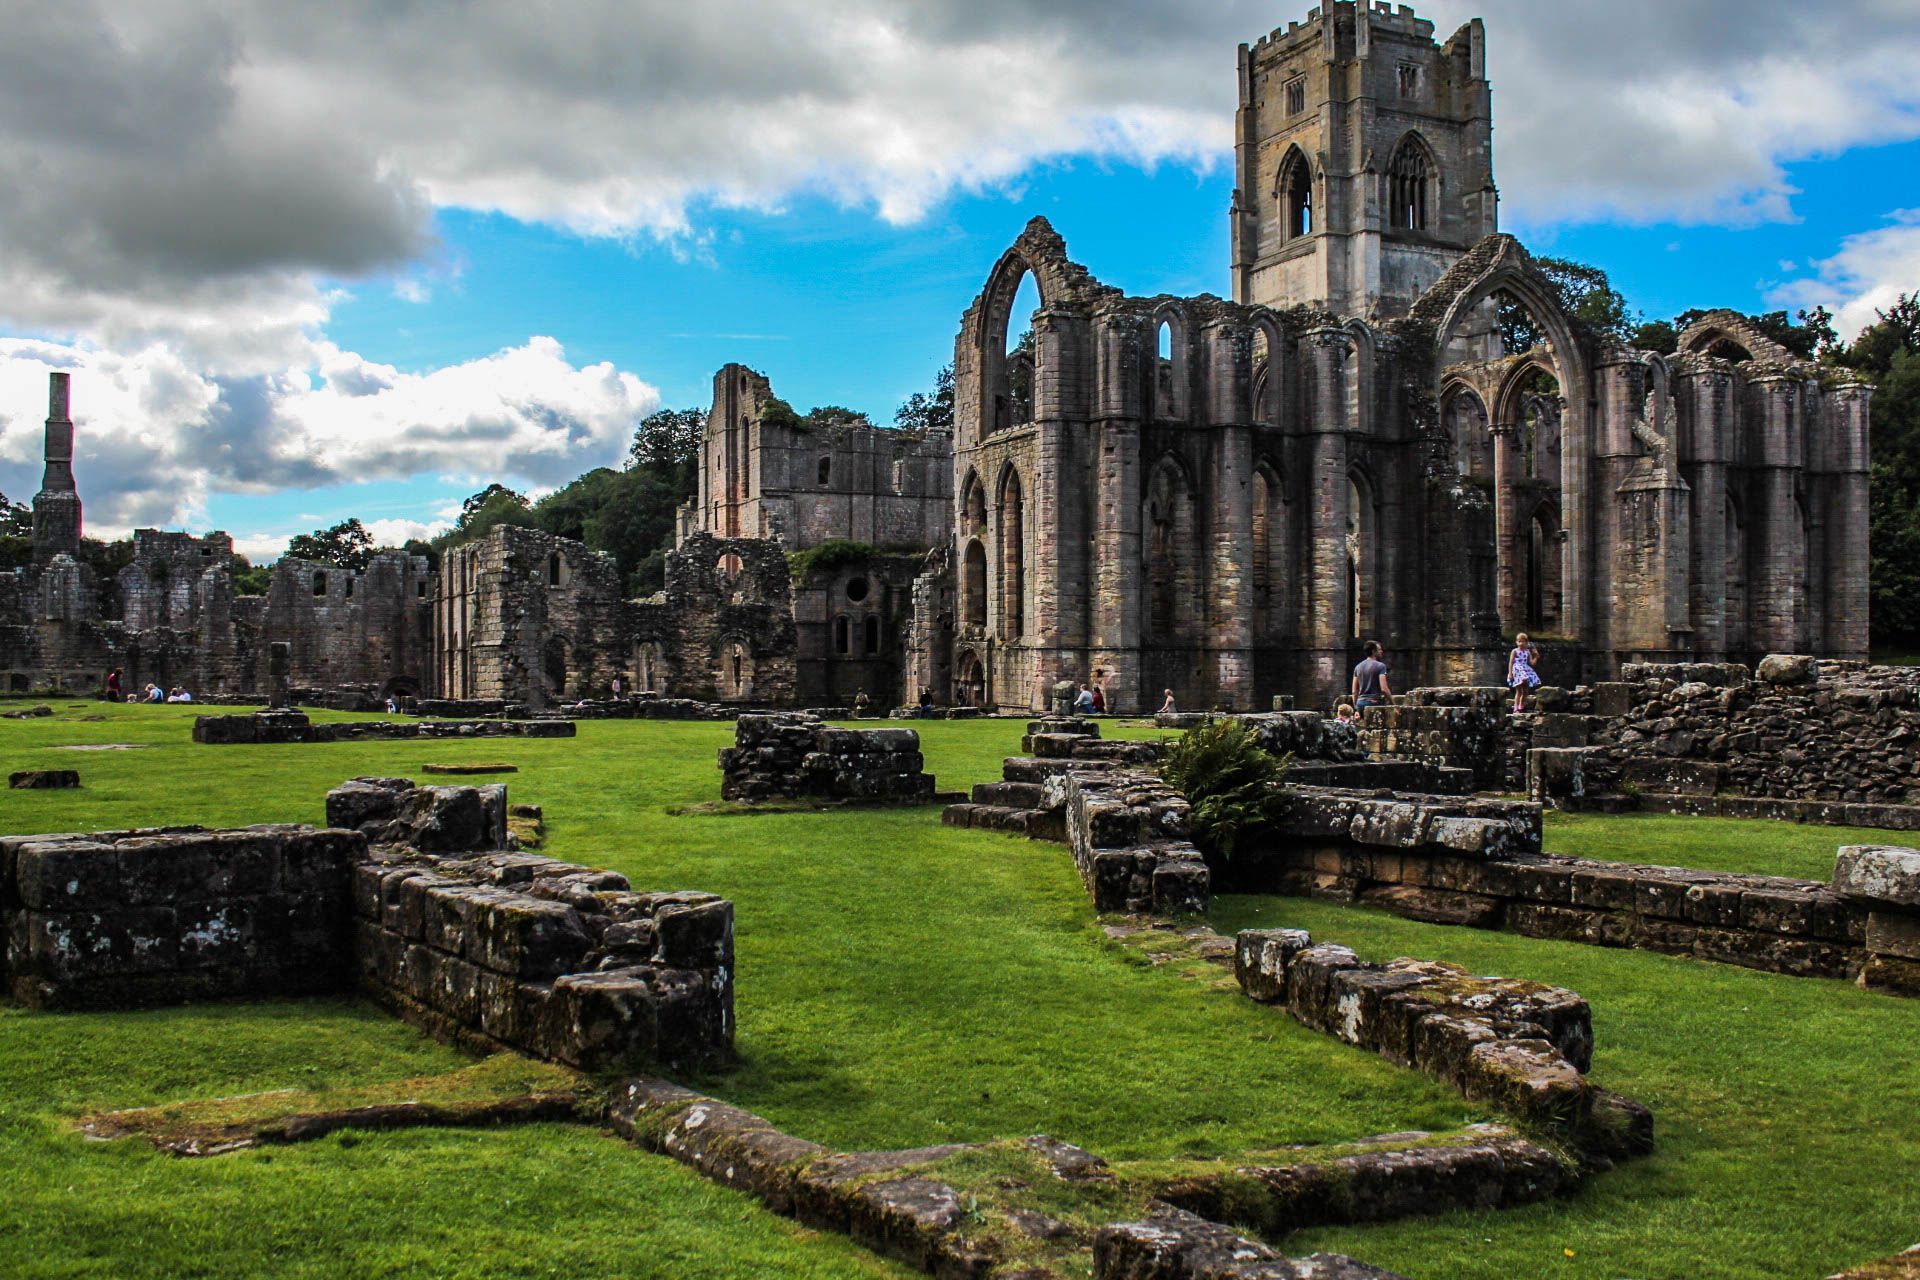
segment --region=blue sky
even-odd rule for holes
[[[620,456],[635,420],[657,405],[705,405],[712,372],[730,359],[761,369],[796,406],[844,403],[884,420],[948,360],[959,319],[998,254],[1033,214],[1045,214],[1095,275],[1134,294],[1227,292],[1233,46],[1307,6],[1020,0],[837,1],[719,0],[702,8],[646,3],[584,7],[565,29],[547,30],[509,0],[411,6],[403,19],[306,22],[298,5],[77,0],[44,23],[27,14],[0,55],[0,394],[0,491],[22,500],[34,490],[46,370],[74,370],[81,487],[93,533],[116,534],[135,524],[228,530],[250,554],[269,557],[290,535],[357,514],[391,539],[432,529],[490,479],[540,491]],[[1861,0],[1821,8],[1765,2],[1624,0],[1611,7],[1438,0],[1436,38],[1476,14],[1486,16],[1503,226],[1540,252],[1596,263],[1649,318],[1707,305],[1754,310],[1827,302],[1851,326],[1920,276],[1920,21]],[[55,95],[48,68],[94,93]],[[1618,30],[1658,33],[1625,51]]]

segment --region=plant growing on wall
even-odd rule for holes
[[[1288,806],[1281,784],[1293,762],[1291,754],[1275,755],[1260,746],[1253,731],[1237,720],[1211,720],[1186,732],[1169,748],[1162,765],[1163,778],[1187,797],[1194,842],[1210,862],[1224,862],[1234,857],[1246,838],[1277,822]]]

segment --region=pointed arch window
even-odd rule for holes
[[[1279,188],[1285,228],[1285,239],[1290,240],[1313,233],[1312,178],[1310,167],[1301,152],[1296,148],[1289,152],[1280,172]]]
[[[1429,224],[1433,176],[1426,149],[1410,135],[1398,146],[1389,169],[1389,209],[1390,225],[1395,229],[1426,230]]]

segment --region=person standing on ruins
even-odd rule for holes
[[[1351,688],[1353,704],[1357,710],[1364,711],[1367,707],[1382,704],[1392,695],[1389,680],[1389,666],[1382,661],[1383,647],[1378,641],[1367,641],[1363,649],[1363,660],[1354,667]]]
[[[1515,692],[1514,714],[1525,713],[1528,692],[1543,683],[1534,666],[1539,662],[1539,651],[1531,645],[1529,637],[1525,632],[1516,636],[1515,648],[1510,653],[1507,683]]]

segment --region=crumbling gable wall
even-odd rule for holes
[[[426,558],[387,550],[373,556],[364,570],[354,571],[326,563],[283,557],[274,564],[255,649],[280,640],[291,645],[290,681],[297,687],[331,689],[358,687],[376,695],[422,692],[429,677],[432,646],[432,601],[437,577]],[[265,674],[262,670],[250,687],[262,687]]]
[[[664,692],[673,697],[715,702],[791,705],[797,696],[796,633],[787,556],[778,542],[754,538],[720,538],[697,532],[666,557],[666,583],[663,592],[650,600],[631,602],[625,611],[632,649],[656,654],[665,669]]]

